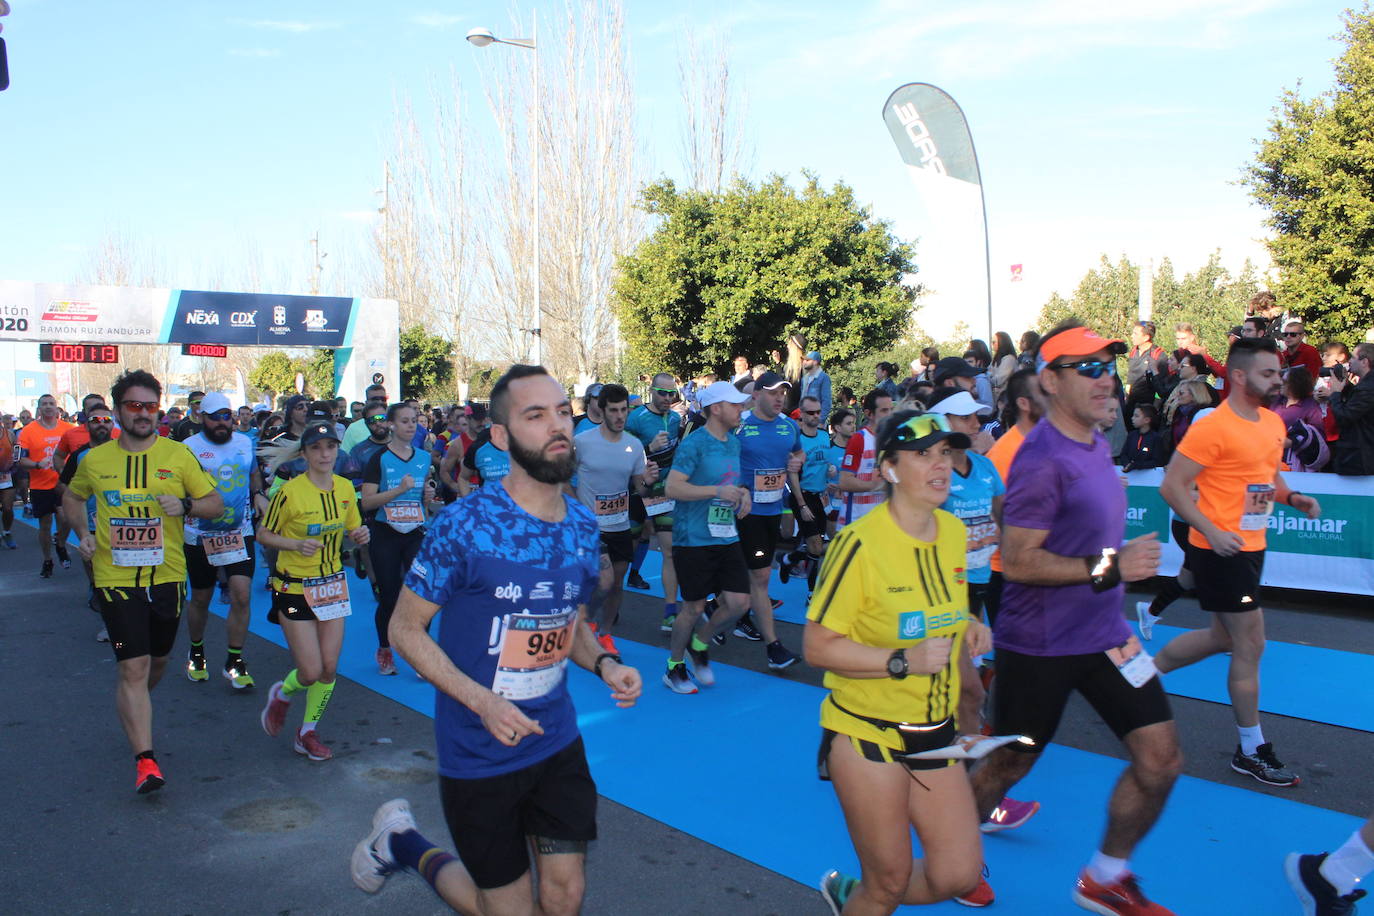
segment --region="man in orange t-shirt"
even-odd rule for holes
[[[79,422],[63,434],[53,454],[53,467],[61,475],[68,457],[75,454],[90,442],[90,435],[85,424],[90,411],[97,406],[106,406],[104,396],[92,393],[86,395],[82,400],[82,407]],[[120,431],[117,427],[113,429],[113,438],[118,439]]]
[[[53,468],[53,455],[62,437],[73,425],[59,419],[57,401],[50,393],[39,397],[37,418],[22,429],[17,440],[22,452],[19,466],[30,471],[30,503],[34,516],[39,522],[39,542],[43,560],[40,576],[48,579],[53,573],[52,553],[55,548],[64,569],[71,566],[66,544],[70,529],[60,511],[59,472]],[[53,538],[52,519],[53,515],[58,515],[57,538]]]
[[[1315,519],[1322,511],[1316,499],[1288,488],[1279,471],[1286,430],[1282,419],[1262,405],[1269,404],[1281,386],[1281,366],[1276,344],[1268,337],[1234,341],[1226,364],[1231,395],[1216,411],[1192,423],[1169,465],[1159,492],[1191,530],[1186,548],[1200,607],[1213,615],[1211,627],[1181,634],[1166,645],[1154,661],[1161,672],[1171,671],[1221,652],[1231,652],[1228,686],[1240,741],[1231,763],[1232,769],[1272,786],[1294,786],[1300,779],[1282,765],[1263,736],[1259,721],[1259,666],[1265,643],[1260,594],[1268,524],[1275,499]],[[1196,482],[1198,497],[1195,503],[1189,489]]]
[[[1036,371],[1031,367],[1024,367],[1013,373],[1007,381],[1006,392],[1007,405],[1002,419],[1008,428],[987,453],[986,457],[995,465],[1005,485],[1009,482],[1011,464],[1026,435],[1039,421],[1043,415],[1043,398]],[[992,555],[990,563],[992,572],[985,599],[988,626],[992,626],[1000,606],[1003,577],[1000,549]]]

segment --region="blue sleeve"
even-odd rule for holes
[[[466,558],[462,541],[457,535],[462,529],[461,512],[444,512],[432,525],[405,577],[405,585],[424,600],[442,607],[448,603],[454,591],[456,575],[464,568]]]
[[[822,412],[821,417],[823,429],[828,430],[833,401],[832,390],[832,381],[828,374],[822,371],[820,378],[820,392],[819,396]]]
[[[789,452],[793,453],[804,450],[800,438],[798,425],[796,423],[789,421],[792,433],[792,439]]]

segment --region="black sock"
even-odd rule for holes
[[[809,564],[807,579],[809,592],[814,592],[816,582],[818,573],[821,563],[822,557],[807,553]]]
[[[192,654],[203,655],[204,653],[204,640],[198,641],[192,640],[190,643]]]
[[[155,753],[151,750],[147,750],[135,755],[135,760],[145,759],[155,760]]]
[[[1161,616],[1169,605],[1183,595],[1184,591],[1175,577],[1166,580],[1159,593],[1151,603],[1148,611],[1155,616]]]

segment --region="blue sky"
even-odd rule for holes
[[[885,96],[905,81],[933,82],[952,94],[967,112],[980,157],[989,213],[997,322],[1016,335],[1052,289],[1067,293],[1101,253],[1171,259],[1182,269],[1196,268],[1215,247],[1236,268],[1247,255],[1263,263],[1261,215],[1235,183],[1284,86],[1314,93],[1329,87],[1342,3],[1259,0],[964,2],[698,0],[692,4],[626,0],[638,100],[637,118],[653,174],[681,175],[676,47],[683,29],[724,34],[749,101],[753,176],[811,169],[826,183],[844,180],[906,239],[929,231],[880,116]],[[490,125],[479,92],[492,54],[524,51],[469,48],[462,35],[478,24],[509,34],[514,5],[495,2],[142,2],[134,4],[67,0],[10,0],[15,13],[0,22],[9,45],[12,87],[0,95],[0,278],[39,281],[78,281],[104,235],[118,231],[154,258],[163,285],[192,287],[242,275],[245,252],[256,252],[274,281],[301,290],[308,284],[309,238],[317,231],[330,254],[324,291],[346,281],[364,244],[397,96],[423,97],[431,80],[452,70],[472,90],[473,123]],[[955,316],[926,314],[917,321],[937,333]],[[1004,282],[1012,263],[1025,264],[1022,284]],[[535,6],[548,24],[561,4],[539,3]]]

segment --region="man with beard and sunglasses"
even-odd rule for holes
[[[1318,500],[1291,489],[1279,472],[1287,432],[1283,421],[1266,407],[1281,388],[1281,366],[1276,344],[1266,337],[1235,340],[1230,349],[1226,366],[1230,395],[1216,410],[1192,424],[1168,466],[1160,492],[1181,520],[1191,526],[1186,547],[1189,567],[1195,578],[1199,607],[1212,615],[1211,627],[1182,633],[1167,644],[1155,660],[1160,671],[1168,672],[1222,652],[1230,652],[1228,686],[1239,738],[1230,768],[1272,786],[1296,786],[1300,779],[1279,761],[1270,742],[1265,742],[1259,720],[1259,664],[1265,647],[1264,618],[1260,602],[1267,524],[1276,500],[1314,519],[1322,512]],[[1199,498],[1191,497],[1194,482]]]
[[[223,514],[211,520],[193,520],[184,527],[185,551],[191,590],[186,610],[188,635],[191,641],[186,676],[193,682],[205,682],[209,676],[204,647],[209,604],[221,572],[228,582],[230,607],[225,624],[227,652],[222,674],[235,690],[255,686],[242,655],[249,624],[251,583],[255,570],[254,515],[264,515],[269,508],[252,438],[234,430],[235,416],[225,395],[216,392],[204,396],[200,409],[201,431],[183,441],[214,481],[225,503]]]
[[[647,590],[649,586],[638,572],[647,555],[649,536],[656,536],[661,557],[661,581],[664,589],[665,603],[660,630],[671,633],[677,612],[678,582],[672,557],[674,516],[674,503],[665,496],[666,479],[683,431],[682,416],[673,409],[680,397],[671,373],[660,372],[651,379],[649,403],[633,408],[625,429],[641,441],[647,459],[659,467],[659,477],[648,498],[631,497],[631,521],[637,525],[642,524],[645,535],[636,547],[627,581],[632,588]]]
[[[586,603],[598,585],[599,534],[592,512],[563,490],[575,470],[571,405],[564,389],[540,366],[515,365],[496,383],[491,394],[492,440],[511,456],[510,473],[446,509],[432,527],[410,569],[389,629],[394,647],[438,692],[435,720],[442,805],[458,856],[446,852],[420,834],[403,798],[386,803],[374,815],[372,832],[356,846],[351,864],[355,884],[371,894],[379,891],[390,873],[403,868],[418,872],[445,902],[459,911],[489,914],[571,914],[581,911],[587,842],[596,839],[596,795],[566,680],[567,660],[595,673],[611,689],[611,699],[623,708],[633,705],[642,690],[640,674],[600,647],[585,621]],[[442,609],[437,642],[427,628]],[[537,856],[537,870],[531,871],[530,850]]]
[[[102,401],[92,401],[90,394],[83,401],[83,412],[85,419],[82,429],[84,440],[65,458],[59,481],[64,485],[69,485],[76,472],[83,457],[94,447],[105,444],[113,437],[114,428],[112,412]],[[82,562],[90,587],[89,605],[94,612],[99,613],[99,603],[95,593],[94,574],[90,560],[83,557]],[[86,501],[87,526],[82,530],[95,534],[96,500],[93,496]],[[109,642],[108,631],[103,626],[96,636],[97,642]]]
[[[92,560],[97,594],[117,663],[116,707],[136,762],[136,791],[143,795],[166,784],[153,752],[151,690],[161,678],[175,640],[184,598],[186,569],[181,545],[185,518],[218,518],[225,506],[213,482],[184,445],[157,435],[157,418],[162,389],[157,379],[143,369],[123,373],[110,390],[123,436],[92,449],[80,463],[62,500],[66,523],[85,531],[87,498],[97,496],[96,532],[83,534],[78,548],[83,557]]]

